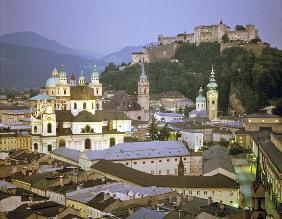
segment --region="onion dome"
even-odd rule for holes
[[[199,94],[196,99],[196,102],[206,102],[206,99],[204,95],[203,96],[203,91],[202,87],[200,87],[199,92]]]
[[[215,79],[215,75],[214,70],[212,65],[212,70],[210,74],[209,84],[208,82],[207,87],[207,88],[212,89],[216,89],[218,86]]]

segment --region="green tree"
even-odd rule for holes
[[[280,98],[277,102],[276,107],[273,111],[274,114],[282,117],[282,98]]]
[[[149,125],[148,129],[148,133],[149,135],[148,140],[154,141],[159,139],[159,131],[160,131],[157,125],[156,120],[154,117]]]
[[[225,43],[229,43],[230,40],[229,39],[228,35],[226,34],[225,33],[222,37],[222,41]]]
[[[158,139],[162,141],[167,141],[169,139],[170,135],[171,135],[167,124],[165,124],[165,126],[160,129]]]
[[[177,108],[176,112],[180,114],[184,113],[183,112],[182,106],[178,107],[180,108]]]
[[[236,25],[235,28],[236,31],[244,31],[245,29],[246,28],[242,25]]]

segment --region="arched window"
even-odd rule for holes
[[[86,125],[85,130],[88,134],[89,133],[91,129],[89,125]]]
[[[47,133],[52,133],[52,125],[53,124],[49,123],[47,125]]]
[[[59,142],[59,147],[65,147],[66,143],[64,139],[60,139]]]
[[[52,151],[52,145],[48,145],[48,152]]]
[[[34,133],[37,133],[37,126],[34,126]]]
[[[37,151],[38,149],[38,144],[36,143],[34,143],[34,151]]]
[[[111,137],[113,138],[110,138],[110,147],[114,146],[115,144],[115,138]]]
[[[138,116],[138,120],[141,120],[141,116]]]
[[[212,104],[215,104],[215,102],[216,101],[212,100]]]
[[[94,103],[92,101],[92,109],[94,109]]]
[[[83,109],[86,109],[86,102],[84,102],[83,105]]]
[[[99,94],[99,89],[96,89],[96,94]]]
[[[74,105],[74,109],[77,109],[77,103],[75,101]]]
[[[96,104],[96,109],[99,110],[99,103]]]
[[[91,149],[91,143],[90,139],[86,138],[88,139],[85,139],[85,149]]]

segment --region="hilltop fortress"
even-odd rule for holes
[[[205,26],[205,25],[196,26],[193,33],[188,33],[184,32],[175,36],[170,36],[158,35],[158,44],[143,48],[141,52],[132,52],[132,65],[141,61],[150,62],[157,60],[164,59],[173,59],[174,55],[179,43],[184,42],[194,43],[194,44],[198,45],[205,42],[216,42],[221,43],[221,50],[230,47],[247,44],[253,40],[259,39],[258,31],[253,24],[249,24],[245,26],[238,25],[239,28],[235,28],[235,30],[230,30],[232,29],[221,21],[219,24]]]

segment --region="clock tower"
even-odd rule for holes
[[[210,74],[209,82],[207,86],[208,90],[207,91],[207,104],[208,116],[211,121],[213,120],[217,120],[218,116],[218,93],[217,88],[218,86],[215,79],[215,75],[214,70],[212,65],[212,70]]]

